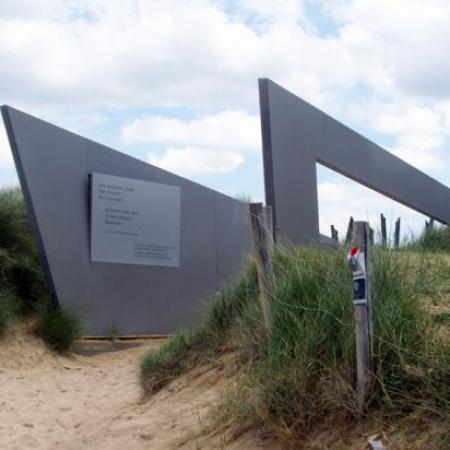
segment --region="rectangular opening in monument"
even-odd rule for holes
[[[329,237],[332,224],[337,231],[340,238],[345,237],[350,216],[357,220],[368,221],[370,225],[375,231],[375,240],[380,238],[380,216],[381,212],[386,217],[388,238],[393,238],[396,218],[401,217],[401,231],[402,239],[420,235],[424,228],[427,217],[399,203],[316,162],[319,216],[319,226],[321,234]]]

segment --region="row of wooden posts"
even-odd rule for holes
[[[381,234],[381,244],[383,247],[387,247],[388,240],[387,235],[386,218],[381,212],[380,216],[381,228],[380,226]],[[394,234],[394,247],[399,249],[400,243],[400,229],[401,221],[400,217],[395,221]],[[348,244],[352,242],[353,235],[354,221],[353,217],[350,217],[344,242]],[[339,242],[339,237],[338,232],[334,226],[335,225],[331,225],[331,237],[333,241]],[[434,219],[430,218],[429,221],[425,221],[425,230],[433,229],[434,225]],[[369,241],[372,246],[374,242],[374,232],[373,228],[369,227]]]
[[[381,245],[385,248],[387,245],[387,236],[386,217],[382,214],[380,214],[381,224]],[[348,225],[345,239],[345,243],[350,244],[352,241],[353,237],[354,221],[353,217],[350,217]],[[401,220],[402,219],[398,218],[395,223],[394,238],[394,247],[399,249],[400,241],[400,228]],[[338,233],[334,226],[335,225],[331,225],[331,238],[338,243],[339,239]],[[374,242],[374,229],[369,226],[369,241],[372,246]]]
[[[373,328],[372,305],[370,293],[370,263],[369,252],[371,237],[369,223],[351,220],[351,239],[353,243],[354,249],[358,249],[357,255],[358,259],[357,263],[353,268],[353,296],[355,324],[357,371],[357,381],[356,392],[359,416],[365,413],[366,400],[372,383],[373,365]],[[271,333],[273,325],[271,310],[274,297],[272,264],[270,256],[274,246],[273,220],[271,207],[265,207],[260,203],[250,203],[249,208],[249,217],[254,249],[254,256],[256,262],[261,304],[264,322],[267,334]]]

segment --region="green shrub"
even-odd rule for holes
[[[79,317],[70,310],[66,308],[58,306],[47,305],[40,308],[37,317],[36,332],[52,350],[62,353],[70,350],[74,342],[81,334],[81,323]]]
[[[19,188],[5,188],[0,190],[0,248],[18,254],[35,254],[35,246],[27,218],[25,206],[23,200],[22,194]]]
[[[4,334],[8,326],[15,317],[16,315],[14,309],[14,304],[13,297],[11,293],[5,290],[0,290],[0,338]]]
[[[141,362],[141,382],[145,392],[148,394],[156,392],[172,380],[188,370],[189,364],[187,356],[189,352],[194,344],[194,336],[186,333],[180,333],[163,346],[157,351],[153,351],[147,354]],[[200,333],[196,333],[197,340],[202,337]]]
[[[18,313],[23,316],[30,315],[36,312],[40,304],[47,301],[48,293],[43,274],[38,258],[35,242],[28,223],[23,199],[19,188],[0,190],[0,289],[5,290],[12,293]]]
[[[32,317],[37,318],[39,333],[50,347],[57,351],[66,351],[79,333],[80,329],[79,319],[73,313],[64,309],[52,308],[48,306],[50,304],[49,295],[44,276],[38,257],[36,244],[28,222],[22,194],[19,188],[0,189],[0,332],[4,331],[8,323],[15,317],[19,318]]]

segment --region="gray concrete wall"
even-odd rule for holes
[[[448,223],[450,216],[450,189],[352,130],[268,79],[260,79],[259,83],[266,203],[273,208],[275,229],[279,230],[293,243],[315,243],[320,241],[319,230],[318,201],[316,171],[316,161],[378,192],[442,223]]]
[[[114,328],[122,335],[171,333],[181,326],[187,326],[197,319],[203,303],[216,288],[239,271],[243,264],[243,257],[249,250],[249,235],[246,204],[168,172],[123,154],[9,107],[2,107],[2,112],[30,218],[38,243],[41,258],[54,299],[73,308],[81,314],[85,323],[85,333],[91,335],[106,335]],[[89,188],[88,175],[94,172],[180,186],[181,200],[180,268],[91,262],[89,250]]]

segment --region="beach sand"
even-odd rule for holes
[[[127,449],[209,449],[222,448],[239,450],[265,448],[249,432],[228,444],[229,431],[211,432],[207,434],[204,430],[210,416],[210,407],[221,396],[226,379],[219,368],[203,367],[173,382],[151,398],[143,401],[139,380],[139,358],[150,348],[158,348],[164,341],[160,339],[119,343],[89,341],[78,345],[78,353],[69,357],[58,356],[47,350],[44,345],[21,326],[13,330],[0,343],[0,448],[5,449],[95,449],[104,450]]]

